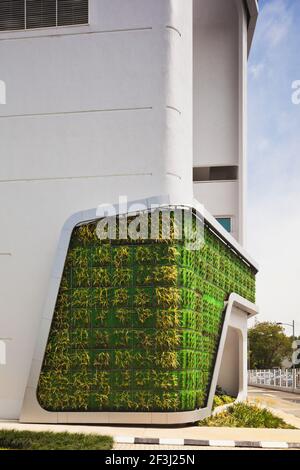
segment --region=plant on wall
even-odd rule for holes
[[[151,309],[147,308],[137,308],[136,311],[137,316],[139,321],[142,325],[145,324],[146,321],[153,317],[153,312]]]
[[[204,243],[195,251],[188,250],[184,240],[175,240],[175,232],[181,228],[175,224],[174,212],[170,210],[171,236],[167,241],[162,236],[161,216],[157,221],[158,235],[155,240],[99,240],[96,235],[96,222],[82,224],[74,229],[71,239],[48,341],[38,387],[38,398],[42,407],[51,411],[185,411],[205,406],[214,365],[215,357],[223,324],[224,304],[231,292],[235,292],[254,302],[255,296],[255,274],[251,268],[214,234],[208,226],[204,226]],[[193,229],[194,219],[189,229]]]
[[[126,369],[130,368],[131,363],[132,359],[132,355],[130,351],[116,351],[115,354],[115,364],[117,368],[122,369]]]
[[[123,325],[128,323],[130,321],[131,317],[131,311],[125,308],[118,308],[115,312],[115,316],[118,321]]]
[[[130,285],[131,277],[131,270],[129,269],[123,269],[117,268],[114,270],[113,279],[113,285],[117,287],[128,286]]]
[[[151,306],[152,299],[151,296],[151,291],[149,288],[148,290],[139,288],[139,289],[136,290],[134,297],[134,305],[137,307],[147,307]]]
[[[108,317],[109,313],[110,312],[106,309],[101,309],[103,310],[98,310],[95,317],[96,322],[96,326],[103,326]]]
[[[94,360],[93,365],[95,368],[99,368],[99,370],[106,369],[108,369],[110,365],[110,357],[109,353],[105,352],[101,352],[96,354]]]
[[[128,304],[129,296],[128,290],[126,289],[121,288],[115,290],[113,300],[112,302],[114,306],[118,307],[119,306],[123,306]]]
[[[94,347],[98,349],[104,349],[108,348],[109,344],[109,340],[110,336],[108,331],[100,329],[95,329],[93,330],[94,342]]]
[[[115,266],[118,267],[128,263],[130,259],[130,252],[129,247],[125,246],[123,246],[121,247],[115,248],[114,251],[113,261]]]

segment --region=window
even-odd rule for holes
[[[230,234],[232,230],[232,219],[229,217],[216,217],[216,219],[223,227],[226,231],[227,230]]]
[[[88,10],[89,0],[0,0],[0,31],[20,30],[73,25],[88,24]]]
[[[193,182],[219,181],[233,181],[238,179],[238,166],[214,166],[210,167],[193,167]]]

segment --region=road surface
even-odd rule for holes
[[[282,391],[261,388],[255,387],[249,387],[248,392],[248,396],[251,401],[253,400],[257,401],[263,405],[267,406],[279,411],[286,413],[300,419],[300,395]]]

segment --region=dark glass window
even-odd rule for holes
[[[215,181],[238,180],[238,166],[213,166],[211,167],[193,167],[193,181],[196,182]]]

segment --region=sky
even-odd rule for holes
[[[296,334],[300,336],[300,106],[292,103],[292,83],[296,80],[300,80],[300,0],[261,0],[260,5],[260,13],[248,66],[248,198],[247,249],[261,266],[257,281],[257,302],[260,308],[259,321],[267,320],[290,323],[294,319],[296,323]],[[286,332],[291,334],[291,330],[287,328]]]

